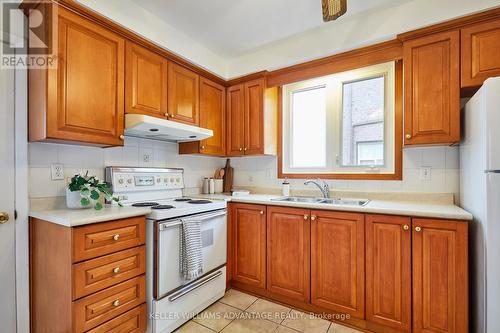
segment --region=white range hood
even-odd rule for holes
[[[172,121],[151,116],[136,114],[125,114],[125,135],[128,136],[173,142],[185,142],[202,140],[213,136],[213,131],[208,129],[203,128]]]

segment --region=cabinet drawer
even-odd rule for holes
[[[85,332],[116,317],[137,306],[145,302],[145,275],[140,276],[81,299],[73,303],[73,308],[74,324],[76,332]]]
[[[145,246],[141,246],[113,254],[90,260],[73,265],[74,286],[73,293],[73,300],[83,297],[134,277],[145,273],[146,259]]]
[[[126,219],[74,228],[73,233],[73,262],[77,262],[97,257],[145,244],[145,217],[137,217],[135,218]]]
[[[146,304],[143,304],[97,327],[87,332],[88,333],[141,333],[146,331],[147,325],[147,308]]]

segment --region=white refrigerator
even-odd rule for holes
[[[463,140],[460,146],[461,178],[460,200],[461,206],[473,215],[474,219],[470,224],[469,233],[470,309],[471,332],[482,333],[493,333],[500,332],[500,77],[488,79],[481,88],[468,102],[463,111]]]

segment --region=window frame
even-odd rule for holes
[[[394,101],[394,162],[394,167],[392,171],[381,173],[375,167],[374,172],[326,172],[326,170],[318,170],[314,172],[310,172],[310,170],[298,170],[294,172],[285,171],[283,167],[288,162],[284,156],[283,152],[286,147],[283,139],[287,129],[283,129],[283,121],[286,116],[283,111],[286,101],[283,101],[283,86],[280,86],[279,93],[278,124],[278,178],[301,179],[319,178],[330,179],[374,180],[402,180],[402,158],[403,140],[402,136],[403,118],[402,114],[403,110],[403,83],[402,60],[396,60],[394,63],[394,91],[393,95]],[[307,80],[307,82],[318,82],[315,86],[319,86],[320,78]],[[338,133],[327,133],[327,136],[332,135],[342,135]],[[336,158],[331,154],[327,154],[326,158]],[[327,152],[328,147],[330,140],[327,138]],[[359,168],[358,165],[352,168]],[[363,166],[365,170],[367,166]],[[340,161],[339,165],[343,164]],[[343,84],[341,89],[343,91]]]

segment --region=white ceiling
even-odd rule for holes
[[[173,27],[181,31],[204,46],[223,57],[234,57],[287,38],[326,25],[335,25],[337,21],[326,23],[322,22],[322,13],[321,0],[167,0],[131,0],[135,3]],[[352,16],[368,11],[376,10],[385,7],[400,4],[411,0],[348,0],[348,13],[338,20],[347,20]]]

